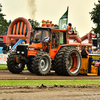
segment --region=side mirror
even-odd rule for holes
[[[52,35],[52,38],[55,38],[56,36],[54,32]]]

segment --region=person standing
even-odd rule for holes
[[[88,58],[86,57],[90,54],[89,53],[87,49],[87,46],[84,46],[84,48],[81,53],[83,59],[84,58]]]
[[[89,54],[91,54],[91,50],[92,51],[90,46],[89,49]]]

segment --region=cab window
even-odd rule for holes
[[[30,43],[42,42],[43,41],[45,37],[50,37],[50,32],[47,30],[42,29],[38,29],[33,32],[35,33],[31,33],[31,38],[30,36],[31,40]]]
[[[57,48],[59,45],[59,31],[53,31],[52,40],[52,48]]]
[[[67,33],[65,32],[60,32],[60,45],[65,44],[67,44],[66,37],[67,37]]]

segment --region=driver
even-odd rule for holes
[[[41,31],[39,31],[35,33],[34,39],[37,38],[41,37],[39,36],[41,33]]]

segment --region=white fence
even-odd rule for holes
[[[0,64],[8,64],[6,62],[7,60],[8,54],[0,54]]]

